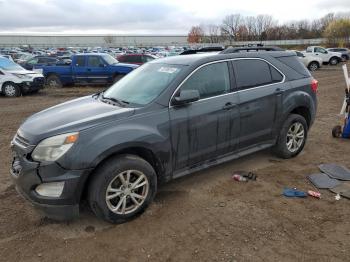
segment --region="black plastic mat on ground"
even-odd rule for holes
[[[350,182],[345,182],[335,187],[330,189],[330,191],[334,193],[339,194],[342,196],[350,199]]]
[[[350,170],[343,166],[336,164],[331,163],[329,164],[323,164],[319,165],[319,169],[324,173],[325,173],[330,177],[332,178],[346,181],[350,181]]]
[[[326,174],[322,173],[318,173],[316,174],[312,174],[308,176],[308,178],[312,184],[316,187],[320,189],[328,189],[333,188],[341,184],[341,182],[336,179],[330,177]]]

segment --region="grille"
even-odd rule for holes
[[[44,78],[42,77],[36,77],[38,78],[34,78],[33,83],[36,84],[43,84],[44,82]]]
[[[17,133],[15,137],[15,142],[16,142],[24,147],[26,147],[30,146],[30,145],[29,141],[21,136]]]

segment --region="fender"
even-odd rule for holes
[[[161,169],[163,174],[167,175],[171,172],[172,154],[169,127],[169,122],[167,110],[163,110],[154,114],[143,114],[136,117],[132,117],[118,123],[112,122],[85,130],[80,133],[78,144],[70,149],[72,150],[60,159],[60,165],[67,169],[81,169],[94,168],[105,159],[114,154],[131,149],[139,148],[151,151]],[[78,165],[74,158],[78,156],[80,160]]]
[[[289,94],[285,97],[284,96],[280,109],[279,107],[280,112],[274,127],[273,132],[273,137],[277,138],[279,131],[282,127],[285,121],[292,111],[298,108],[305,108],[308,110],[309,118],[309,125],[311,126],[313,123],[316,113],[316,105],[313,98],[312,98],[310,94],[304,91],[294,91]]]

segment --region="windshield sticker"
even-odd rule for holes
[[[172,74],[175,73],[178,69],[179,68],[169,67],[162,67],[157,71],[160,72]]]

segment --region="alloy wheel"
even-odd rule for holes
[[[290,127],[287,133],[287,139],[286,143],[287,147],[288,150],[293,153],[297,151],[302,145],[304,141],[305,137],[305,135],[304,126],[299,122],[294,122]]]
[[[149,182],[145,174],[137,170],[127,170],[118,174],[109,184],[106,191],[106,203],[110,211],[117,214],[121,215],[125,215],[133,212],[137,210],[145,201],[149,191]]]
[[[15,86],[11,84],[7,84],[6,86],[5,84],[4,91],[6,95],[11,97],[14,96],[15,96],[16,92],[16,88]]]

